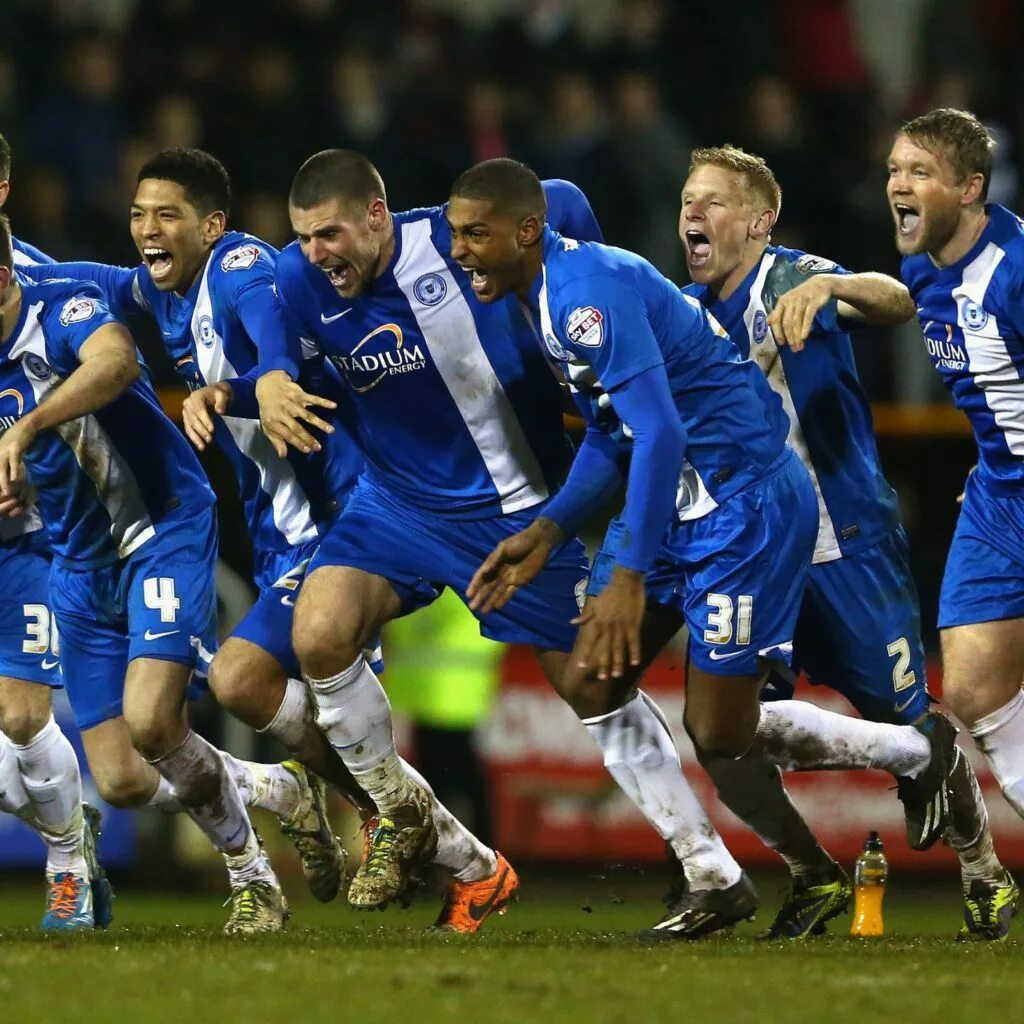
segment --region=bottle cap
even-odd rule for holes
[[[868,850],[875,852],[883,850],[884,846],[879,834],[877,831],[871,831],[863,849]]]

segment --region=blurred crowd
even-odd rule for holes
[[[1022,191],[1017,167],[1024,142],[1024,68],[1017,57],[1024,35],[1024,4],[1011,0],[592,0],[6,0],[0,50],[0,128],[15,147],[14,187],[9,208],[18,234],[57,257],[133,262],[126,217],[138,165],[158,147],[199,145],[219,155],[233,175],[236,193],[232,224],[280,245],[290,239],[284,195],[300,162],[315,150],[335,146],[358,148],[378,163],[395,209],[441,202],[454,176],[479,159],[508,154],[526,160],[543,176],[570,178],[587,191],[610,241],[643,253],[676,281],[686,280],[676,229],[679,192],[692,146],[730,141],[766,156],[784,187],[783,214],[774,240],[828,255],[855,269],[896,269],[884,196],[884,160],[895,124],[937,104],[972,108],[1000,140],[991,198],[1013,206]],[[862,362],[874,397],[928,398],[934,385],[927,361],[901,361],[872,345]]]

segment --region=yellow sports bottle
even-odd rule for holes
[[[854,876],[854,918],[851,928],[851,935],[863,937],[883,936],[884,930],[882,906],[888,874],[888,866],[879,832],[872,831],[855,863]]]

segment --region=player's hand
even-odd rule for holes
[[[510,600],[517,590],[531,582],[543,569],[554,546],[564,538],[558,526],[551,520],[540,517],[526,529],[507,538],[498,545],[476,571],[467,589],[470,610],[482,615],[501,608]]]
[[[233,396],[232,386],[225,382],[218,382],[199,389],[189,394],[182,406],[183,427],[188,438],[199,451],[203,451],[214,440],[214,416],[222,416],[226,414]]]
[[[11,518],[18,518],[24,515],[27,511],[28,507],[22,498],[15,496],[8,497],[0,497],[0,517]]]
[[[20,419],[0,436],[0,499],[5,499],[5,507],[13,507],[11,499],[20,504],[27,484],[27,479],[24,463],[24,456],[35,440],[38,433],[28,419]],[[3,514],[18,514],[7,512]]]
[[[801,351],[813,327],[816,314],[833,298],[833,275],[819,274],[809,278],[797,287],[779,297],[767,321],[778,346],[788,345],[795,352]]]
[[[646,605],[645,579],[642,573],[616,566],[610,582],[600,595],[588,597],[581,614],[573,622],[580,630],[573,652],[578,667],[592,669],[599,680],[623,677],[627,666],[636,667],[642,662],[641,631]]]
[[[328,434],[334,433],[334,428],[311,410],[310,406],[332,409],[336,408],[336,402],[306,392],[283,371],[272,371],[259,378],[256,385],[256,395],[260,410],[260,420],[263,431],[273,445],[279,456],[285,457],[289,445],[304,453],[321,450],[321,444],[303,427],[304,422]]]

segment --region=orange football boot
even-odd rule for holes
[[[472,934],[478,931],[486,918],[492,913],[504,914],[510,901],[517,899],[519,880],[516,872],[500,852],[496,852],[497,860],[496,870],[492,875],[482,880],[471,882],[453,881],[447,890],[444,905],[434,927],[438,929],[463,934]]]

